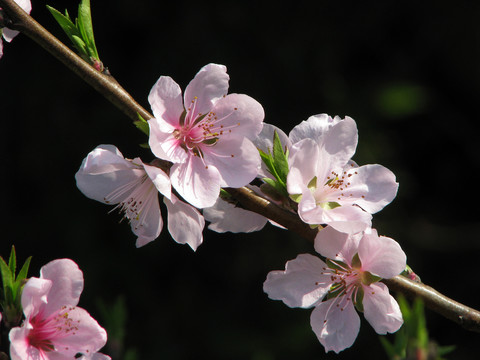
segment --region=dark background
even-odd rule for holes
[[[160,75],[171,76],[184,88],[202,66],[212,61],[228,66],[231,92],[246,93],[264,105],[266,120],[288,132],[298,123],[317,113],[354,117],[361,135],[355,160],[360,164],[379,163],[394,171],[401,186],[394,202],[374,217],[374,226],[383,234],[398,240],[408,255],[408,261],[425,283],[472,307],[480,308],[478,273],[479,234],[478,205],[479,142],[477,100],[480,94],[479,3],[465,0],[453,2],[365,1],[267,2],[221,1],[92,0],[94,26],[100,57],[119,82],[148,110],[147,93]],[[6,46],[0,64],[0,89],[2,176],[2,204],[0,254],[7,258],[12,243],[16,246],[19,262],[32,255],[31,275],[36,277],[41,266],[53,259],[67,257],[76,261],[84,272],[85,288],[80,304],[103,323],[97,303],[99,298],[110,305],[122,294],[128,307],[125,347],[136,349],[140,359],[333,359],[386,358],[376,334],[364,320],[356,344],[339,355],[325,354],[309,325],[310,310],[290,309],[280,302],[268,300],[261,287],[268,271],[282,269],[286,261],[313,249],[307,241],[271,226],[256,234],[218,234],[205,230],[203,243],[195,254],[189,247],[176,244],[165,230],[157,240],[138,250],[128,224],[116,212],[107,214],[111,208],[84,197],[76,188],[74,175],[85,155],[99,144],[116,144],[126,157],[151,160],[152,154],[137,145],[147,141],[127,117],[28,38],[22,35]],[[478,336],[427,310],[430,336],[442,345],[458,345],[450,359],[471,359],[478,356]],[[63,41],[67,40],[44,7],[44,1],[33,0],[33,16]],[[76,13],[77,1],[52,0],[47,3],[61,11],[67,8],[73,17]]]

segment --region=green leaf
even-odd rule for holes
[[[88,57],[88,55],[87,48],[85,43],[80,37],[76,35],[72,35],[72,37],[71,39],[74,45],[77,49],[80,54],[86,61]]]
[[[69,38],[70,38],[71,40],[73,35],[80,36],[82,36],[81,35],[76,26],[71,20],[69,16],[67,11],[65,11],[65,15],[62,14],[57,10],[50,6],[46,5],[47,8],[50,12],[57,22],[62,28]]]
[[[286,185],[287,176],[289,171],[288,164],[288,158],[287,158],[277,132],[275,130],[274,134],[273,145],[273,157],[275,169],[278,176],[277,179],[281,184]]]
[[[94,36],[93,31],[93,26],[91,17],[91,13],[90,0],[82,0],[79,6],[78,11],[78,22],[77,26],[79,30],[86,45],[88,52],[89,56],[94,58],[99,59],[98,53],[96,48]]]
[[[11,271],[10,267],[8,265],[1,256],[0,259],[0,269],[3,287],[5,299],[6,302],[7,300],[7,289],[12,288],[14,280],[14,275]]]
[[[11,253],[10,252],[9,262],[8,264],[12,274],[15,274],[16,270],[16,253],[15,248],[16,247],[12,246]]]
[[[138,113],[137,114],[139,120],[135,121],[134,120],[134,125],[141,131],[148,136],[149,136],[149,125],[147,121]]]
[[[269,152],[268,154],[264,152],[260,149],[258,149],[260,156],[262,160],[271,174],[274,175],[275,171],[273,159],[272,155]]]

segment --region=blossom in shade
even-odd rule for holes
[[[248,233],[260,230],[264,227],[268,220],[267,218],[263,216],[236,206],[234,204],[224,200],[219,197],[213,207],[203,209],[203,214],[206,220],[210,222],[209,229],[220,233],[229,232],[235,233],[244,232]]]
[[[327,352],[332,350],[337,353],[351,346],[356,339],[360,326],[360,319],[355,308],[363,312],[366,319],[379,334],[393,333],[399,329],[403,323],[402,314],[396,301],[389,293],[387,286],[379,281],[383,278],[387,279],[399,274],[406,268],[406,256],[397,242],[392,239],[378,235],[374,229],[362,233],[350,234],[339,232],[330,226],[319,232],[315,240],[315,250],[327,258],[325,262],[315,256],[308,254],[301,254],[295,259],[286,263],[285,271],[273,271],[269,273],[264,284],[264,290],[272,300],[281,300],[290,307],[314,308],[311,317],[312,329]]]
[[[10,354],[12,360],[69,360],[77,358],[79,354],[85,359],[92,359],[101,360],[110,358],[102,354],[95,355],[105,344],[107,340],[107,335],[104,329],[91,317],[87,311],[77,306],[83,287],[83,273],[73,261],[68,259],[57,259],[42,267],[39,278],[33,277],[28,280],[23,289],[21,300],[25,318],[21,327],[12,328],[9,334],[10,344]]]
[[[13,38],[17,35],[18,35],[19,31],[7,28],[0,28],[0,59],[3,55],[3,45],[2,36],[5,41],[10,42],[11,42]],[[15,0],[15,1],[26,13],[30,14],[31,10],[32,9],[30,0]],[[0,9],[1,11],[1,6]]]
[[[212,207],[219,195],[220,187],[240,187],[246,185],[256,177],[260,166],[260,158],[257,150],[251,140],[255,138],[262,128],[264,113],[262,106],[251,97],[241,94],[227,94],[229,77],[224,65],[210,64],[202,68],[186,88],[182,98],[181,87],[168,76],[161,76],[152,89],[148,98],[155,118],[149,120],[150,131],[149,144],[153,153],[159,158],[173,163],[170,173],[172,185],[185,200],[197,208]]]
[[[154,240],[160,235],[163,226],[158,195],[159,191],[163,196],[168,210],[168,228],[174,240],[182,244],[186,243],[195,250],[203,242],[203,235],[204,219],[198,210],[178,199],[171,191],[171,185],[169,177],[166,172],[156,166],[145,164],[138,157],[132,160],[126,159],[114,145],[100,145],[87,155],[75,176],[78,188],[88,197],[106,204],[116,205],[130,223],[132,231],[138,236],[135,246],[140,247]]]
[[[394,174],[386,168],[377,164],[359,166],[351,160],[357,146],[358,134],[355,121],[348,117],[344,119],[323,114],[311,117],[294,128],[288,136],[292,144],[289,157],[289,172],[287,178],[287,190],[293,199],[298,202],[298,213],[302,220],[309,224],[327,224],[340,231],[352,233],[362,231],[371,226],[371,214],[378,212],[393,200],[396,195],[398,187]]]

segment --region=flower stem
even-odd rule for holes
[[[130,94],[122,88],[112,76],[99,72],[72,51],[27,14],[12,0],[0,0],[0,6],[8,16],[11,22],[10,28],[17,30],[25,34],[59,60],[66,66],[95,89],[129,117],[133,121],[138,121],[138,113],[145,120],[152,119],[152,115],[136,102]],[[445,296],[429,286],[415,282],[403,276],[396,276],[390,279],[384,279],[383,282],[393,290],[400,292],[409,297],[418,297],[422,299],[427,307],[471,331],[480,332],[480,312],[453,300]],[[317,231],[311,228],[306,224],[294,213],[284,209],[258,195],[250,189],[244,187],[235,189],[230,188],[226,189],[244,208],[264,216],[272,220],[303,237],[313,242]]]

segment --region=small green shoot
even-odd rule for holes
[[[79,55],[86,61],[95,67],[99,71],[104,72],[104,67],[99,57],[95,42],[91,14],[90,0],[81,0],[78,9],[78,16],[73,23],[69,15],[67,10],[65,10],[65,14],[60,13],[59,11],[47,5],[47,8],[58,23],[62,28],[76,49]]]
[[[275,130],[273,141],[273,149],[268,149],[268,153],[258,149],[262,160],[266,166],[269,172],[275,179],[267,178],[261,179],[279,194],[285,197],[288,197],[288,193],[286,187],[286,182],[289,169],[288,166],[288,149],[284,150],[277,132]]]
[[[3,310],[5,324],[9,328],[19,325],[22,319],[23,311],[21,304],[21,294],[26,280],[31,259],[29,256],[16,276],[16,255],[15,248],[13,245],[9,258],[8,265],[2,257],[0,257],[0,270],[2,282],[2,289],[3,295],[0,300],[0,304]]]

